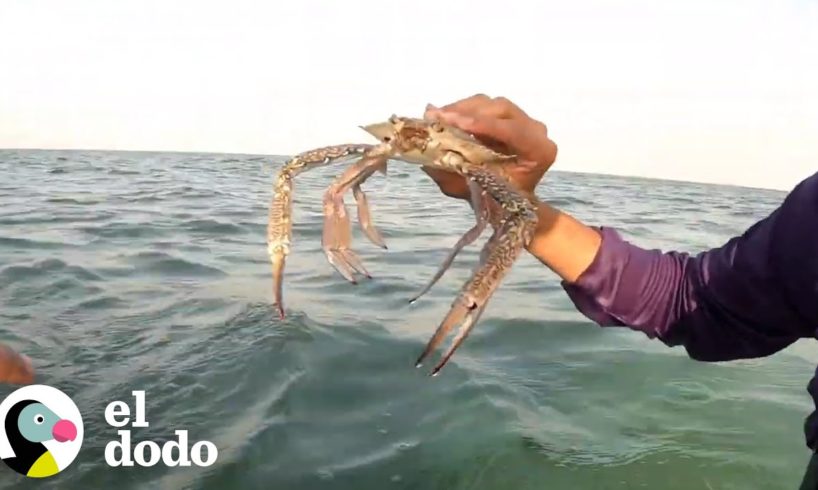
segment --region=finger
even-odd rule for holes
[[[494,114],[498,117],[505,117],[506,104],[500,103],[484,94],[477,94],[472,96],[438,108],[429,104],[426,108],[424,118],[429,119],[435,119],[449,124],[456,125],[456,119],[460,117],[473,117],[479,113]]]
[[[473,134],[478,138],[492,140],[508,147],[511,151],[524,159],[540,162],[553,162],[556,152],[556,146],[547,136],[544,125],[535,121],[523,122],[517,119],[500,119],[488,117],[484,118],[478,117],[467,121],[461,121],[462,129]]]
[[[528,118],[527,114],[515,104],[508,99],[502,96],[493,98],[490,104],[480,107],[476,116],[494,117],[510,119],[513,118]]]
[[[434,112],[440,110],[427,108],[424,118],[428,120],[437,120],[455,127],[472,134],[479,139],[482,143],[498,152],[508,154],[514,154],[507,136],[514,132],[504,128],[508,124],[513,124],[507,119],[498,119],[490,115],[477,118],[456,113],[450,113]],[[432,176],[435,180],[439,180],[436,176]],[[499,127],[502,124],[503,128]]]
[[[452,172],[433,168],[421,167],[421,170],[431,177],[433,181],[437,184],[441,191],[447,196],[460,199],[469,199],[470,193],[466,179],[462,176]]]
[[[471,124],[475,118],[489,118],[508,119],[511,117],[504,107],[487,105],[483,107],[475,106],[466,106],[462,109],[449,110],[443,109],[437,109],[427,110],[427,119],[432,119],[440,121],[446,124],[452,125],[463,129]]]
[[[493,138],[488,136],[479,135],[475,135],[476,140],[477,139],[484,145],[499,153],[508,155],[517,154],[518,152],[506,143]]]
[[[476,117],[491,117],[504,119],[521,118],[528,118],[527,114],[510,100],[504,97],[500,97],[490,98],[482,94],[477,95],[437,109],[437,115],[444,117],[450,114],[456,114],[461,116]]]
[[[520,139],[520,125],[509,119],[501,119],[494,117],[462,117],[456,119],[456,125],[461,129],[475,135],[477,137],[516,148],[516,144]]]
[[[522,109],[505,97],[490,98],[484,94],[478,94],[440,108],[428,104],[425,115],[426,119],[435,119],[473,134],[490,147],[503,153],[515,153],[527,159],[543,162],[552,162],[556,153],[556,147],[547,135],[547,129],[544,124],[529,117]]]
[[[444,113],[448,113],[471,114],[476,112],[479,108],[487,106],[492,103],[493,99],[486,95],[481,93],[479,93],[450,104],[445,105],[439,109]]]
[[[4,344],[0,343],[0,383],[23,384],[29,384],[33,382],[34,376],[34,371],[31,360],[28,356],[18,353]]]
[[[427,108],[426,118],[438,120],[442,122],[459,128],[475,135],[481,126],[488,126],[481,121],[500,120],[512,121],[516,126],[525,127],[530,118],[506,99],[498,98],[485,105],[466,105],[463,112],[448,112],[442,109]],[[508,141],[491,132],[482,131],[483,142],[494,149],[508,154]]]

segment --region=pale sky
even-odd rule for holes
[[[372,141],[357,125],[383,120],[391,114],[420,116],[427,101],[441,105],[477,92],[506,96],[546,123],[560,148],[555,170],[598,172],[788,189],[818,169],[818,0],[619,0],[417,0],[398,2],[379,0],[156,1],[150,0],[0,0],[0,148],[116,149],[288,154],[327,144]]]

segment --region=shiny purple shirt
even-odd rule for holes
[[[642,249],[625,241],[612,228],[600,228],[602,239],[601,247],[589,268],[573,284],[563,283],[563,287],[580,312],[601,326],[624,326],[639,331],[670,346],[682,345],[692,359],[713,362],[771,355],[802,338],[815,338],[818,327],[818,172],[799,184],[771,214],[722,246],[693,256],[684,253]],[[818,368],[807,389],[816,404],[816,410],[805,421],[806,444],[815,451],[818,440]]]

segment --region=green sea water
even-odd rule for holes
[[[321,250],[321,194],[340,167],[330,167],[300,176],[296,183],[294,241],[286,272],[285,295],[288,317],[280,321],[272,304],[270,270],[264,244],[272,179],[283,158],[246,155],[0,150],[0,340],[33,357],[41,383],[59,387],[73,398],[85,418],[85,440],[79,458],[61,474],[46,481],[25,480],[0,464],[0,488],[121,489],[426,489],[796,489],[808,459],[801,426],[813,406],[805,390],[818,358],[813,342],[801,342],[769,358],[716,364],[692,362],[681,348],[670,348],[625,328],[599,328],[576,311],[553,274],[527,254],[516,265],[490,303],[477,327],[439,377],[412,366],[478,259],[479,245],[468,248],[433,290],[412,306],[407,301],[430,279],[454,242],[474,221],[466,204],[441,197],[426,176],[407,164],[395,163],[386,177],[376,175],[365,186],[388,251],[371,245],[356,228],[354,246],[374,278],[351,286],[327,263]],[[773,210],[785,196],[782,192],[552,171],[537,194],[588,223],[615,227],[628,239],[642,246],[696,252],[721,244]],[[149,428],[133,429],[133,440],[169,441],[175,429],[187,429],[192,440],[210,440],[220,449],[217,463],[207,468],[109,468],[104,461],[104,445],[118,436],[103,416],[108,402],[130,399],[131,390],[146,390]],[[3,385],[0,399],[14,389]]]

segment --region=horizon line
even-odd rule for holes
[[[60,152],[102,152],[135,153],[168,153],[191,154],[234,155],[261,157],[280,157],[287,158],[295,154],[257,153],[217,151],[175,150],[146,150],[98,148],[47,148],[25,147],[0,147],[0,151],[37,151]],[[588,175],[595,175],[656,181],[725,187],[779,192],[787,194],[792,190],[772,187],[760,187],[748,185],[724,183],[720,182],[677,179],[662,177],[655,177],[618,173],[596,172],[577,170],[556,169],[552,167],[546,174],[555,172]],[[558,165],[557,161],[554,166]]]

